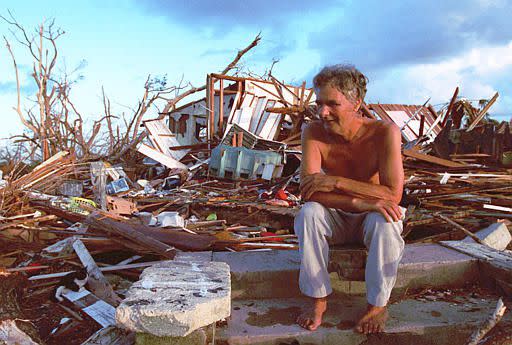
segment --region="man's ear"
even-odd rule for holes
[[[362,99],[358,99],[355,104],[354,111],[357,112],[360,110],[362,103]]]

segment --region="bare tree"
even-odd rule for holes
[[[17,104],[14,108],[26,129],[25,133],[15,136],[17,143],[27,143],[41,153],[43,160],[60,151],[73,151],[82,159],[96,159],[100,157],[107,157],[111,160],[126,158],[146,136],[146,132],[140,130],[141,124],[145,115],[161,101],[165,104],[158,118],[164,118],[167,113],[172,110],[179,101],[192,94],[206,89],[206,85],[194,87],[181,81],[175,86],[167,86],[167,79],[147,77],[142,96],[127,118],[123,115],[119,116],[112,114],[111,101],[102,88],[102,95],[104,115],[87,130],[82,115],[76,108],[70,98],[70,93],[74,80],[65,73],[59,76],[54,72],[57,65],[58,50],[56,42],[65,32],[54,26],[54,20],[41,23],[33,34],[29,34],[23,26],[19,24],[9,11],[9,17],[0,16],[6,22],[13,28],[11,32],[16,41],[29,51],[33,64],[32,77],[37,87],[36,106],[24,111],[21,106],[21,97],[19,71],[15,55],[9,41],[4,37],[5,44],[11,56],[16,77],[17,93]],[[226,74],[236,68],[243,55],[258,44],[260,37],[259,33],[254,40],[245,48],[238,51],[236,57],[221,73]]]
[[[31,76],[37,87],[35,106],[24,111],[21,106],[21,98],[19,70],[14,52],[8,39],[4,36],[6,46],[11,56],[15,72],[17,92],[17,104],[14,108],[20,119],[27,130],[22,134],[15,137],[18,142],[28,142],[33,144],[41,153],[43,160],[60,151],[65,150],[75,151],[81,156],[87,156],[92,154],[93,142],[99,133],[103,119],[94,122],[91,132],[87,134],[83,124],[83,118],[70,99],[70,92],[73,82],[67,74],[56,76],[55,70],[58,60],[57,40],[65,33],[60,28],[56,28],[54,20],[44,22],[38,26],[35,32],[31,34],[21,25],[17,21],[9,11],[9,18],[0,15],[0,17],[13,28],[11,32],[15,40],[27,49],[32,59],[32,71]]]

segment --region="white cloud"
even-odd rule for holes
[[[435,63],[418,64],[392,68],[378,75],[370,86],[369,91],[369,101],[378,101],[388,103],[411,103],[422,104],[428,97],[432,97],[431,104],[437,104],[449,101],[456,87],[460,87],[459,95],[471,99],[487,99],[493,96],[497,90],[501,95],[495,105],[491,108],[490,113],[503,114],[512,114],[512,100],[508,95],[512,90],[509,85],[512,69],[512,41],[506,44],[498,46],[474,48],[457,56]]]

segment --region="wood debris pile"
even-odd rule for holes
[[[161,260],[172,259],[182,251],[236,251],[282,249],[297,250],[297,240],[293,232],[293,218],[301,206],[298,177],[301,156],[300,135],[302,125],[315,117],[314,95],[311,89],[287,85],[271,77],[267,80],[212,74],[207,78],[206,97],[181,107],[168,109],[157,119],[140,122],[145,129],[138,137],[146,138],[132,149],[130,165],[120,157],[111,161],[77,157],[72,153],[61,151],[27,172],[17,173],[15,168],[2,182],[0,220],[0,263],[5,283],[22,278],[30,303],[24,304],[16,318],[31,313],[48,316],[45,323],[39,323],[25,332],[39,335],[40,340],[52,345],[74,336],[76,344],[87,343],[84,335],[95,337],[131,337],[108,327],[113,324],[112,310],[133,280],[137,279],[142,269]],[[403,203],[408,209],[403,235],[408,243],[461,239],[499,220],[509,225],[512,218],[512,177],[509,156],[512,146],[509,124],[492,124],[483,118],[490,103],[468,115],[468,126],[461,128],[452,124],[459,120],[461,109],[472,109],[467,105],[453,101],[444,114],[438,114],[431,106],[413,106],[370,104],[363,106],[364,116],[394,122],[402,129],[404,166],[406,171]],[[90,297],[78,296],[59,303],[59,314],[50,312],[56,303],[49,300],[63,275],[85,266],[89,274]],[[96,313],[83,313],[92,301],[105,301],[104,309]],[[477,138],[482,132],[493,134],[484,141]],[[6,295],[15,293],[14,286]],[[112,316],[101,319],[98,314]]]
[[[408,207],[406,226],[403,235],[408,242],[435,242],[443,240],[459,240],[498,221],[510,226],[512,219],[512,163],[508,157],[512,151],[512,139],[509,122],[498,123],[484,117],[498,96],[497,93],[478,110],[465,100],[456,101],[458,87],[445,112],[439,115],[429,106],[431,118],[421,116],[421,120],[411,116],[409,120],[396,123],[405,123],[401,126],[403,137],[403,151],[405,174],[404,196],[402,203]]]

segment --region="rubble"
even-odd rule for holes
[[[230,312],[230,291],[229,268],[221,263],[192,264],[173,259],[184,252],[225,252],[299,249],[293,230],[293,219],[301,204],[298,176],[301,157],[300,136],[303,125],[315,118],[314,92],[305,86],[288,85],[271,76],[265,79],[227,75],[227,71],[219,74],[208,74],[206,86],[193,91],[206,91],[203,98],[176,108],[179,97],[168,104],[158,118],[144,121],[140,118],[134,132],[139,141],[128,141],[109,157],[80,156],[72,150],[59,152],[32,168],[27,167],[4,174],[0,186],[0,243],[4,249],[0,256],[1,271],[26,277],[28,298],[50,310],[54,303],[48,299],[61,276],[84,266],[89,271],[88,296],[65,300],[39,331],[42,337],[54,343],[82,329],[83,336],[75,341],[94,343],[95,339],[119,338],[120,343],[135,336],[113,327],[113,310],[118,304],[117,322],[132,331],[147,332],[157,336],[182,336],[228,316]],[[459,97],[457,89],[447,107],[436,111],[431,105],[369,104],[362,106],[364,116],[394,123],[402,130],[403,158],[406,177],[402,205],[408,208],[403,235],[407,243],[441,242],[452,248],[488,252],[479,243],[493,247],[492,255],[510,248],[512,211],[511,165],[512,139],[509,122],[498,124],[484,117],[498,96],[494,96],[479,109]],[[81,301],[83,297],[111,317],[99,321]],[[159,300],[160,305],[144,304],[141,300]],[[510,290],[510,280],[501,284]],[[215,284],[216,293],[207,292]]]

